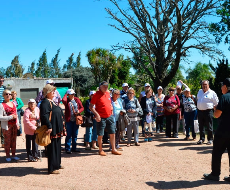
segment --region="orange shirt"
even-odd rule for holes
[[[98,113],[99,114],[101,118],[106,118],[110,117],[112,113],[111,100],[110,93],[108,91],[104,93],[100,90],[96,92],[93,96],[90,103],[96,106],[95,107],[95,108]]]

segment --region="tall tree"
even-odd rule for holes
[[[40,57],[38,62],[37,64],[37,68],[35,72],[36,77],[40,77],[47,78],[49,77],[49,68],[47,60],[47,56],[46,51],[45,49],[44,51]]]
[[[113,70],[115,70],[120,64],[120,59],[117,59],[117,57],[107,49],[97,48],[99,49],[93,49],[87,52],[88,61],[91,67],[91,70],[94,75],[95,79],[95,80],[98,84],[101,80],[104,80],[108,82],[108,84],[112,75]]]
[[[219,44],[223,39],[224,37],[224,43],[229,44],[230,44],[230,9],[230,0],[225,0],[221,7],[222,8],[217,9],[216,13],[218,17],[219,15],[221,19],[219,22],[215,23],[211,23],[210,26],[210,31],[215,37],[216,42]],[[230,46],[229,49],[230,51]]]
[[[80,67],[81,63],[81,52],[79,52],[79,53],[76,60],[76,67]]]
[[[0,75],[5,77],[6,71],[7,70],[2,67],[0,67]]]
[[[74,64],[73,66],[74,62],[74,54],[73,52],[70,56],[70,58],[69,56],[66,62],[66,64],[64,64],[63,69],[63,71],[70,70],[70,69],[74,69]]]
[[[34,77],[35,73],[35,66],[36,64],[34,60],[31,64],[32,65],[28,67],[28,73],[31,73]]]
[[[118,49],[123,48],[132,52],[136,49],[141,49],[148,58],[148,62],[151,66],[151,68],[146,67],[145,62],[141,62],[142,67],[152,80],[156,86],[160,85],[164,87],[170,82],[177,72],[182,57],[184,58],[189,52],[192,49],[200,50],[202,53],[213,57],[219,51],[212,46],[214,43],[207,32],[208,26],[205,20],[205,17],[212,15],[214,10],[220,5],[218,0],[191,0],[187,1],[177,0],[153,0],[149,1],[139,0],[128,0],[124,1],[116,0],[108,0],[114,5],[115,9],[110,8],[106,8],[106,11],[117,24],[109,24],[120,31],[128,34],[133,37],[133,41],[114,46],[114,49]]]
[[[57,51],[56,55],[52,58],[50,65],[50,77],[54,78],[58,78],[61,77],[61,69],[59,65],[60,59],[57,57],[59,57],[60,49],[60,47]]]
[[[206,80],[213,81],[214,77],[214,74],[209,65],[210,64],[203,64],[199,62],[199,64],[198,62],[192,70],[191,68],[187,70],[187,75],[188,73],[187,80],[187,84],[190,88],[191,89],[191,93],[196,95],[199,89],[201,89],[201,82],[202,80]]]
[[[220,82],[221,82],[225,81],[223,80],[230,77],[230,69],[227,58],[226,60],[222,59],[224,60],[219,60],[219,64],[218,62],[216,67],[214,67],[211,63],[210,66],[215,75],[215,78],[214,83],[212,87],[212,89],[216,92],[219,97],[222,95],[221,86]]]
[[[18,54],[17,56],[15,56],[11,63],[11,64],[8,68],[7,66],[6,73],[6,77],[12,77],[21,78],[23,75],[24,69],[22,65],[21,63],[20,65],[19,56]]]

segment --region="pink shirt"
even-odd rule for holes
[[[32,116],[32,113],[30,109],[28,108],[26,108],[23,116],[24,130],[25,134],[30,135],[34,135],[34,133],[37,127],[36,124],[36,120],[37,119],[40,119],[40,111],[38,107],[35,107],[35,112],[36,119],[35,120],[35,118],[31,119],[30,116],[31,114]]]
[[[180,101],[177,95],[171,97],[170,96],[166,96],[164,99],[163,106],[166,106],[168,108],[174,108],[177,104],[178,108],[172,112],[167,112],[169,111],[165,110],[165,115],[178,114],[180,113],[179,107],[180,105]]]

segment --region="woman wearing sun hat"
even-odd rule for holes
[[[73,89],[68,89],[65,95],[62,100],[62,101],[65,106],[65,114],[66,128],[67,134],[65,144],[65,150],[67,154],[71,154],[73,152],[80,152],[80,151],[76,149],[77,135],[78,135],[79,125],[76,124],[76,119],[75,114],[78,114],[84,111],[84,108],[79,98],[75,97],[74,98],[75,93]],[[71,139],[72,141],[72,149],[71,146]]]
[[[48,173],[51,174],[60,174],[59,169],[63,169],[64,168],[61,164],[61,137],[63,133],[63,113],[61,109],[53,100],[55,93],[56,87],[53,86],[49,84],[48,84],[43,88],[43,92],[44,98],[40,106],[40,113],[41,125],[46,125],[48,129],[46,133],[50,133],[51,143],[47,146],[48,166]],[[51,121],[49,118],[51,113]]]

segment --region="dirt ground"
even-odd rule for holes
[[[143,137],[140,137],[140,147],[134,146],[126,147],[126,143],[120,144],[124,149],[121,156],[112,155],[109,151],[107,143],[104,145],[104,149],[107,153],[106,157],[99,156],[97,150],[85,151],[83,143],[83,136],[85,132],[85,128],[80,128],[78,137],[78,147],[82,153],[74,153],[70,155],[62,151],[62,165],[66,168],[61,170],[59,175],[47,175],[47,160],[44,156],[41,161],[35,162],[28,162],[26,158],[25,143],[25,139],[24,135],[17,138],[17,155],[22,159],[18,162],[6,163],[4,149],[0,147],[0,189],[23,189],[21,190],[30,189],[66,189],[70,190],[75,189],[142,189],[196,189],[217,190],[230,189],[230,183],[223,181],[223,177],[229,175],[228,166],[229,168],[227,152],[222,156],[222,172],[220,182],[207,181],[202,179],[203,173],[209,173],[211,170],[211,155],[212,147],[205,144],[197,146],[195,141],[183,141],[184,136],[180,134],[178,139],[171,138],[166,140],[163,134],[156,134],[152,142],[144,142]],[[64,137],[61,144],[64,146]]]

